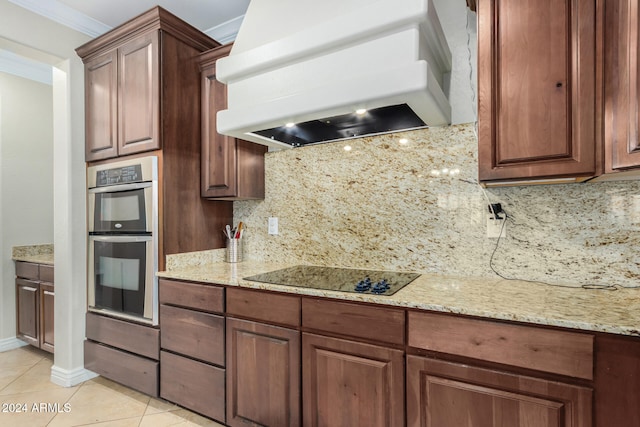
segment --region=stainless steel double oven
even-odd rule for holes
[[[87,171],[88,193],[88,309],[95,312],[154,325],[158,325],[158,290],[156,273],[158,269],[158,160],[155,155],[88,167]]]

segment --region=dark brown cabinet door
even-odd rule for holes
[[[277,427],[300,426],[300,332],[293,330],[249,321],[227,318],[226,330],[227,370],[227,424],[231,426],[245,426],[249,425]]]
[[[592,390],[588,388],[496,371],[409,355],[407,359],[407,427],[434,427],[445,426],[468,427],[592,427]]]
[[[159,33],[155,31],[138,37],[118,48],[118,124],[119,134],[118,141],[118,155],[126,155],[160,148],[159,129]]]
[[[53,353],[54,351],[54,300],[55,296],[53,284],[44,282],[39,285],[40,299],[40,348]]]
[[[236,139],[217,132],[217,124],[216,113],[226,108],[227,91],[226,86],[216,80],[215,62],[202,70],[202,162],[201,193],[202,197],[224,197],[235,196],[237,191],[237,185],[235,173],[236,165]]]
[[[117,80],[117,54],[115,50],[98,56],[85,64],[85,132],[86,162],[115,157],[118,155],[117,148],[118,129],[117,114],[118,85]]]
[[[638,0],[617,0],[605,2],[605,45],[604,50],[605,120],[605,168],[607,172],[640,167],[640,143],[638,137],[639,130],[640,110],[639,98],[640,94],[640,73],[638,49],[640,37],[638,20],[640,16]]]
[[[319,336],[305,333],[302,340],[303,352],[303,401],[304,427],[353,427],[358,426],[377,427],[404,426],[404,356],[402,351],[383,347],[339,339]],[[455,424],[439,424],[442,426]]]
[[[596,174],[596,141],[595,120],[596,0],[478,0],[479,168],[480,181],[535,179],[569,177],[588,177]]]
[[[39,347],[39,330],[38,326],[39,320],[39,283],[22,279],[16,279],[17,326],[17,336],[32,345]]]
[[[231,45],[225,45],[202,55],[201,77],[202,93],[202,124],[201,179],[201,196],[205,198],[228,199],[264,199],[264,155],[267,151],[267,147],[217,133],[217,112],[227,108],[227,94],[226,85],[216,81],[216,68],[215,61],[228,55],[231,49]]]

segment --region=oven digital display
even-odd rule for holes
[[[138,182],[142,181],[142,168],[140,164],[134,165],[96,171],[96,187],[120,184]]]
[[[140,197],[137,193],[125,196],[119,195],[115,197],[111,197],[107,195],[103,195],[101,202],[100,220],[109,222],[118,221],[136,221],[140,220],[140,214],[139,199]]]
[[[140,259],[135,259],[117,258],[102,256],[99,259],[99,273],[101,276],[100,284],[106,287],[131,291],[138,291],[140,283],[139,279],[140,269]]]

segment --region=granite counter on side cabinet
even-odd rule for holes
[[[12,249],[12,259],[15,261],[20,261],[54,266],[54,249],[52,244],[40,244],[42,245],[14,246]]]
[[[158,273],[159,277],[289,293],[371,303],[408,308],[413,308],[488,318],[633,336],[640,336],[640,289],[598,290],[554,286],[538,283],[496,279],[458,277],[430,274],[423,274],[417,279],[393,295],[387,296],[330,291],[269,284],[244,280],[243,278],[287,267],[290,265],[246,262],[236,264],[224,263],[213,263],[176,269]]]

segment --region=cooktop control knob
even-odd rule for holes
[[[377,294],[381,294],[387,291],[390,287],[387,280],[386,279],[382,279],[382,280],[374,284],[372,288],[371,287],[371,292]]]
[[[355,291],[360,292],[365,292],[371,288],[371,281],[368,277],[363,280],[360,280],[357,284],[355,288]]]

